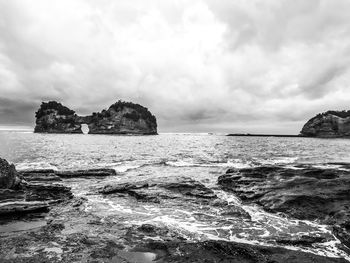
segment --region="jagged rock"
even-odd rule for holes
[[[54,101],[46,102],[42,103],[39,109],[36,113],[36,126],[34,132],[59,133],[82,133],[81,124],[88,124],[90,134],[128,134],[149,135],[153,135],[157,134],[157,124],[155,116],[146,108],[140,105],[129,102],[125,102],[119,101],[112,105],[106,110],[87,116],[77,116],[74,111],[64,106],[60,103]]]
[[[36,119],[36,124],[34,132],[39,133],[44,133],[42,132],[51,133],[82,133],[81,126],[76,120],[77,116],[74,111],[64,106],[60,103],[53,101],[46,102],[48,103],[43,102],[38,110],[35,115]]]
[[[5,159],[0,159],[0,214],[19,214],[42,211],[48,210],[51,203],[64,201],[73,197],[69,187],[57,184],[52,184],[53,179],[57,179],[57,176],[51,173],[52,171],[46,170],[47,174],[40,171],[35,171],[35,173],[26,172],[18,173],[13,165],[10,165]],[[28,182],[24,179],[28,179],[33,182]]]
[[[0,157],[0,189],[8,189],[15,188],[20,185],[21,180],[18,173],[17,172],[14,165],[13,164],[9,164],[5,159],[1,159]]]
[[[229,170],[226,174],[219,177],[218,182],[221,187],[226,190],[232,191],[240,197],[244,201],[257,203],[263,206],[266,210],[274,212],[283,212],[296,218],[301,219],[312,219],[330,220],[330,217],[342,217],[343,212],[350,208],[350,172],[341,170],[333,169],[310,168],[296,169],[272,166],[264,166],[262,167],[248,168],[233,170]]]
[[[225,190],[233,192],[245,202],[253,202],[260,205],[266,210],[270,212],[282,212],[290,216],[298,219],[317,220],[327,224],[344,224],[344,222],[350,222],[350,172],[346,170],[314,168],[313,167],[294,169],[275,166],[264,166],[260,167],[239,169],[230,169],[223,175],[218,178],[218,184]],[[349,227],[341,227],[336,229],[338,234],[339,239],[345,243],[349,236]]]
[[[118,101],[118,102],[112,105],[106,110],[99,113],[94,113],[90,116],[88,121],[89,133],[94,134],[137,134],[150,135],[157,134],[157,125],[156,118],[150,113],[148,109],[138,104],[127,102]]]
[[[309,120],[303,127],[300,133],[302,136],[317,137],[331,138],[340,137],[350,137],[350,111],[328,111],[317,115]]]
[[[125,193],[136,198],[138,200],[151,201],[155,202],[159,202],[159,198],[177,198],[177,195],[183,195],[191,198],[208,199],[216,199],[217,197],[212,190],[208,188],[199,182],[187,177],[175,177],[171,178],[168,178],[166,182],[157,179],[149,181],[142,181],[131,183],[109,184],[100,189],[100,193],[105,194],[121,193]],[[162,189],[168,190],[168,192],[161,190]]]
[[[217,197],[212,190],[208,188],[201,183],[190,178],[188,178],[182,177],[184,178],[179,178],[179,180],[174,180],[175,178],[164,183],[161,183],[160,186],[166,189],[173,191],[178,192],[184,195],[202,198],[209,199],[213,199],[217,198]]]

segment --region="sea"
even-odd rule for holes
[[[0,131],[0,156],[15,164],[17,170],[40,169],[71,170],[95,168],[111,168],[118,172],[116,176],[104,178],[77,178],[67,179],[63,182],[72,188],[74,195],[87,198],[86,210],[101,217],[115,218],[115,222],[123,222],[129,225],[138,225],[148,223],[175,229],[189,240],[205,240],[212,239],[233,241],[252,244],[275,245],[274,240],[281,237],[287,238],[308,234],[323,236],[329,241],[308,247],[283,246],[292,249],[296,249],[327,256],[349,258],[346,254],[338,248],[339,242],[332,234],[329,226],[323,225],[316,221],[299,220],[291,219],[282,214],[273,214],[266,212],[256,205],[243,203],[233,194],[221,190],[217,183],[217,178],[230,168],[241,168],[265,165],[282,165],[288,167],[294,167],[299,164],[310,164],[324,167],[333,162],[350,162],[350,140],[342,139],[253,137],[230,137],[223,134],[189,133],[162,133],[156,136],[131,136],[75,134],[36,134],[30,131]],[[218,207],[204,207],[198,204],[177,200],[161,203],[141,202],[99,194],[96,189],[107,184],[141,181],[158,178],[165,181],[169,178],[178,176],[191,178],[200,182],[214,191],[218,197],[242,208],[249,213],[252,219],[225,216],[221,214]]]

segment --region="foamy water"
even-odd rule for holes
[[[297,249],[327,256],[349,258],[346,254],[337,248],[338,240],[332,235],[330,227],[313,222],[301,220],[291,220],[282,215],[267,213],[257,206],[244,204],[234,195],[220,190],[217,184],[217,178],[229,168],[242,168],[263,165],[281,165],[292,167],[297,164],[306,163],[326,167],[328,162],[350,162],[350,140],[334,140],[299,138],[229,137],[221,135],[189,134],[162,134],[158,136],[127,136],[38,134],[18,132],[0,132],[0,156],[16,164],[17,170],[48,168],[57,170],[111,167],[116,170],[117,176],[101,179],[69,179],[64,182],[72,188],[74,195],[88,197],[88,202],[85,210],[100,217],[117,221],[124,220],[125,224],[138,225],[149,223],[167,227],[192,240],[218,239],[255,244],[274,245],[277,238],[287,238],[306,234],[325,237],[328,241],[307,247],[283,246],[292,249]],[[138,202],[129,197],[103,196],[97,193],[97,189],[109,183],[128,182],[158,178],[165,179],[179,175],[195,179],[214,190],[220,199],[244,209],[250,215],[251,220],[241,217],[222,215],[222,208],[182,201],[178,199],[158,204]]]

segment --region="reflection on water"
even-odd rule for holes
[[[128,262],[139,263],[152,263],[157,258],[157,254],[149,252],[135,252],[123,251],[119,251],[117,256],[113,258],[112,257],[111,263],[121,263],[126,262],[122,260],[128,260]]]

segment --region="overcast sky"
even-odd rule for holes
[[[15,125],[34,126],[34,113],[42,101],[57,100],[83,115],[106,108],[118,99],[140,103],[148,108],[156,115],[160,132],[185,131],[292,133],[298,133],[305,121],[317,113],[332,109],[350,109],[350,0],[342,0],[171,0],[148,1],[144,0],[0,0],[0,126]]]

